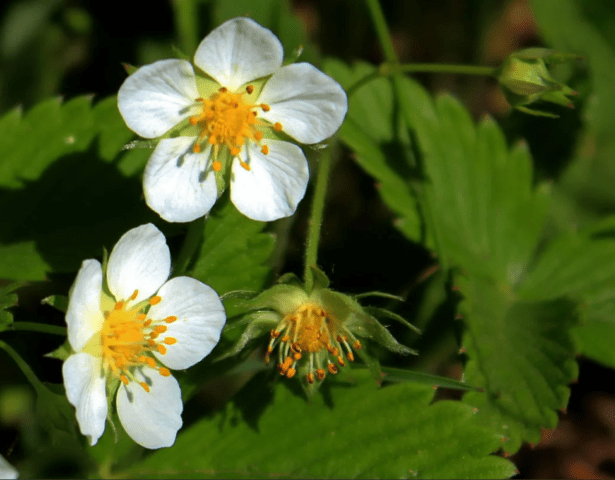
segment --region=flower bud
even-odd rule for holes
[[[540,116],[557,117],[557,115],[524,107],[538,101],[552,102],[570,108],[574,108],[568,96],[578,95],[574,90],[552,78],[547,68],[548,65],[570,62],[579,59],[578,55],[557,52],[553,50],[542,48],[528,48],[509,55],[497,72],[497,78],[509,103],[515,108],[526,113]]]

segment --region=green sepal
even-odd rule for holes
[[[384,292],[374,291],[372,292],[366,292],[358,294],[353,295],[354,298],[358,300],[364,298],[373,297],[377,297],[389,299],[393,300],[404,301],[404,298],[396,295]]]
[[[378,316],[388,318],[396,321],[406,326],[418,334],[422,333],[420,329],[412,324],[406,320],[401,316],[384,308],[369,306],[364,307],[364,309],[367,313],[374,316]]]
[[[267,333],[278,324],[280,318],[279,315],[271,311],[265,311],[263,312],[258,312],[247,315],[243,319],[228,326],[225,330],[235,328],[247,324],[247,326],[238,340],[231,348],[221,355],[215,358],[214,363],[237,354],[246,347],[246,346],[252,339],[260,337]]]
[[[278,312],[292,312],[308,301],[308,297],[303,289],[296,286],[285,284],[278,284],[263,292],[253,299],[245,302],[243,306],[249,309],[272,309]]]
[[[68,306],[68,297],[64,295],[52,295],[41,300],[41,304],[49,305],[55,308],[64,313],[66,313]]]
[[[71,354],[75,353],[72,348],[67,338],[58,348],[44,355],[44,357],[49,358],[53,358],[58,359],[64,362]]]
[[[326,289],[330,285],[330,281],[327,276],[323,271],[318,268],[314,266],[309,266],[313,274],[313,278],[314,282],[313,290],[322,289]]]
[[[280,284],[285,284],[292,285],[298,287],[302,286],[304,284],[303,283],[297,275],[291,272],[284,274],[278,278],[277,283]]]
[[[129,76],[136,72],[139,68],[126,62],[122,62],[122,66]]]

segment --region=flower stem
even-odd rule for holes
[[[352,96],[357,90],[366,84],[375,79],[388,76],[399,73],[411,73],[415,72],[430,73],[443,73],[472,75],[493,76],[498,68],[495,67],[446,64],[430,64],[426,63],[406,64],[397,65],[385,62],[379,66],[377,70],[360,79],[347,89],[347,93],[348,97]]]
[[[67,336],[67,329],[63,327],[56,326],[33,322],[13,322],[10,327],[12,330],[19,331],[32,331],[62,336]]]
[[[21,357],[14,349],[4,342],[0,340],[0,348],[6,351],[8,355],[12,357],[15,362],[21,370],[27,379],[36,391],[37,393],[47,388],[44,386],[36,376],[30,367]]]
[[[304,279],[307,292],[311,292],[313,285],[313,274],[311,267],[317,267],[317,255],[326,194],[330,170],[335,148],[335,143],[324,150],[319,163],[314,194],[312,201],[312,206],[310,218],[308,222],[308,232],[305,256],[305,262]]]
[[[196,50],[198,42],[198,34],[197,21],[198,17],[197,6],[197,1],[193,0],[171,0],[171,5],[173,9],[175,28],[179,43],[180,48],[187,56],[192,56]]]

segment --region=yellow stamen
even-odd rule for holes
[[[162,298],[159,296],[153,296],[149,301],[150,305],[156,305],[161,302]]]
[[[167,377],[171,375],[171,374],[170,370],[164,367],[162,367],[158,370],[161,375]]]
[[[144,382],[140,382],[140,384],[145,391],[149,393],[150,391],[150,389],[148,385]]]
[[[164,343],[168,345],[172,345],[178,342],[177,341],[175,338],[171,337],[167,337],[163,340],[164,342]]]

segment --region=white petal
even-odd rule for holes
[[[122,236],[113,249],[109,258],[107,270],[107,282],[110,290],[117,300],[128,301],[135,291],[138,290],[138,294],[133,302],[137,303],[155,294],[169,276],[171,263],[170,252],[164,236],[154,225],[150,223],[130,230]]]
[[[216,28],[206,36],[199,46],[195,54],[194,63],[223,86],[235,92],[239,87],[252,80],[269,75],[281,66],[283,58],[283,47],[275,35],[269,30],[250,19],[241,17],[230,20]]]
[[[0,454],[0,478],[5,479],[17,479],[19,474],[17,470],[3,457]]]
[[[74,351],[80,352],[91,337],[102,329],[104,318],[100,307],[102,288],[102,271],[100,263],[95,260],[85,260],[82,264],[70,293],[66,318],[69,342]]]
[[[249,142],[247,147],[241,153],[242,160],[250,165],[250,172],[246,170],[235,160],[232,167],[231,188],[231,200],[240,212],[252,219],[262,221],[271,221],[292,215],[305,193],[309,176],[307,161],[301,149],[292,143],[275,140],[267,140],[262,142],[269,147],[269,153],[265,156],[256,144]]]
[[[186,60],[171,59],[158,61],[140,68],[126,79],[118,91],[118,108],[128,127],[139,135],[146,138],[155,138],[161,136],[190,115],[196,99],[200,96],[197,89],[195,77],[192,65]]]
[[[104,431],[107,414],[106,382],[102,372],[102,359],[83,352],[71,355],[64,363],[62,371],[66,393],[69,401],[76,409],[76,415],[82,434],[90,437],[90,445],[95,445]]]
[[[156,370],[146,367],[141,370],[133,372],[138,381],[143,381],[149,385],[150,391],[146,392],[140,385],[132,382],[127,385],[121,384],[118,390],[117,399],[117,408],[120,421],[128,434],[136,443],[150,449],[173,446],[177,432],[182,425],[181,413],[183,409],[180,388],[176,379],[172,376],[166,377],[161,376]]]
[[[259,116],[273,123],[280,122],[283,127],[283,131],[300,142],[310,144],[319,142],[333,135],[341,125],[347,112],[348,105],[346,93],[337,82],[310,64],[304,63],[299,63],[286,66],[275,72],[265,85],[260,95],[257,103],[265,103],[272,108],[267,112],[259,112]]]
[[[206,150],[198,154],[193,153],[192,148],[195,137],[179,137],[171,139],[164,139],[157,146],[149,160],[144,173],[144,191],[147,204],[164,219],[170,222],[188,222],[203,216],[211,209],[217,198],[217,188],[214,174],[212,170],[205,172],[211,148],[209,144]]]
[[[176,338],[177,343],[170,345],[166,345],[166,352],[163,356],[154,350],[154,354],[163,364],[172,369],[182,369],[190,367],[208,355],[218,342],[226,319],[224,308],[218,295],[212,288],[192,278],[186,277],[177,277],[169,281],[159,290],[158,295],[163,299],[160,303],[152,307],[148,313],[148,317],[158,321],[171,316],[176,316],[177,320],[167,325],[168,330],[158,336],[159,342],[168,337]]]

